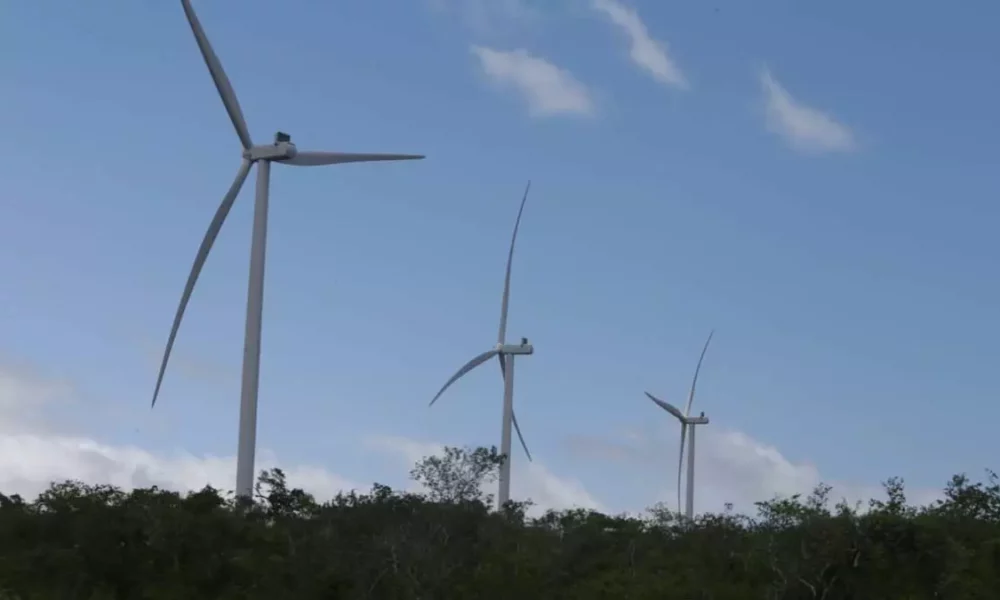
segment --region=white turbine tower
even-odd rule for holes
[[[288,134],[277,132],[273,144],[254,145],[235,93],[197,18],[189,0],[181,0],[182,7],[213,81],[242,145],[242,162],[235,179],[219,206],[197,253],[178,306],[160,367],[152,402],[155,406],[171,351],[185,310],[198,277],[212,246],[252,167],[257,165],[257,177],[251,250],[242,375],[236,494],[250,499],[253,486],[261,330],[270,169],[272,163],[300,166],[320,166],[356,162],[421,159],[422,155],[355,153],[313,151],[298,151]]]
[[[513,409],[514,357],[518,355],[533,355],[533,346],[529,344],[527,338],[522,338],[520,344],[506,344],[505,340],[510,288],[512,258],[520,221],[530,187],[530,180],[524,192],[514,227],[507,260],[501,310],[498,340],[494,348],[475,357],[458,370],[444,385],[429,403],[431,407],[447,388],[475,368],[494,357],[498,357],[501,370],[504,380],[504,396],[502,417],[501,452],[505,458],[501,467],[499,481],[498,506],[502,507],[510,498],[511,424],[513,426],[529,461],[531,456],[522,434]]]
[[[645,392],[647,397],[676,418],[681,424],[680,448],[677,478],[678,510],[681,510],[681,484],[683,468],[685,439],[689,428],[690,432],[688,452],[686,502],[684,509],[685,515],[688,520],[693,519],[694,501],[695,461],[695,430],[697,425],[705,425],[709,423],[709,419],[702,413],[696,417],[690,417],[691,408],[694,398],[699,374],[705,354],[712,339],[714,331],[709,334],[701,353],[694,374],[686,407],[684,413],[672,405],[654,396],[649,392]]]

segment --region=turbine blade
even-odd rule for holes
[[[678,512],[683,512],[684,509],[682,505],[682,490],[681,485],[684,460],[684,452],[686,437],[686,431],[687,427],[686,423],[682,422],[679,459],[678,467],[677,482],[678,508]]]
[[[714,330],[712,330],[709,335],[701,352],[694,374],[685,411],[685,416],[690,416],[690,412],[694,397],[698,378],[704,357],[714,334]]]
[[[511,240],[506,266],[504,286],[502,298],[501,314],[498,338],[498,343],[503,344],[505,340],[509,300],[512,261],[516,239],[523,211],[530,188],[531,184],[529,179],[524,192],[515,223]]]
[[[522,447],[529,461],[532,461],[532,457],[530,452],[527,446],[518,423],[516,416],[516,414],[512,412],[512,422]]]
[[[175,339],[185,310],[200,272],[215,241],[234,203],[249,172],[251,164],[248,160],[243,160],[235,179],[218,208],[198,250],[184,289],[171,329],[160,366],[151,406],[155,405]]]
[[[677,408],[670,404],[657,398],[648,392],[644,392],[647,397],[666,411],[677,418],[683,425],[684,421],[684,416]]]
[[[189,0],[181,0],[182,6],[199,48],[209,70],[211,76],[225,106],[227,112],[244,148],[249,149],[252,145],[251,137],[237,98],[229,80],[203,29]]]
[[[506,366],[505,355],[501,353],[499,355],[498,353],[499,363],[502,377],[505,381],[506,376],[505,374]]]
[[[433,405],[446,389],[463,376],[472,370],[499,353],[496,349],[492,349],[477,356],[471,360],[458,370],[444,385],[431,401],[429,407]]]
[[[348,163],[386,161],[417,160],[425,158],[425,155],[397,154],[373,153],[355,153],[308,151],[300,151],[293,157],[279,162],[295,166],[321,166]]]

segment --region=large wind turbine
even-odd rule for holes
[[[514,226],[507,260],[501,310],[498,340],[494,348],[475,357],[458,370],[444,385],[431,401],[430,406],[434,404],[447,388],[475,368],[494,357],[498,357],[501,371],[504,379],[504,395],[502,419],[501,451],[505,458],[501,467],[499,481],[498,506],[502,506],[510,499],[511,424],[513,426],[529,461],[531,457],[513,410],[514,360],[515,355],[533,355],[533,346],[523,337],[520,344],[506,344],[505,340],[510,288],[512,258],[520,221],[530,187],[530,180],[525,189]]]
[[[687,471],[685,516],[689,519],[693,518],[695,467],[695,426],[708,424],[709,420],[703,413],[696,417],[691,417],[690,415],[698,378],[704,357],[715,331],[709,333],[709,335],[701,352],[694,374],[686,407],[684,413],[672,405],[654,396],[650,392],[645,392],[647,397],[676,418],[681,424],[680,448],[677,479],[678,511],[681,506],[681,483],[683,467],[685,438],[689,427],[690,430]]]
[[[213,81],[242,145],[242,162],[234,181],[220,204],[199,248],[177,309],[161,363],[152,402],[155,406],[168,361],[185,309],[206,258],[252,167],[257,165],[257,177],[252,238],[242,374],[236,494],[245,498],[251,497],[253,487],[261,331],[270,168],[272,163],[300,166],[320,166],[356,162],[421,159],[423,155],[354,153],[314,151],[299,151],[286,133],[278,132],[273,144],[254,145],[233,88],[207,38],[189,0],[181,0],[182,7]]]

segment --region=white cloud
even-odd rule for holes
[[[33,497],[48,487],[50,482],[72,479],[92,484],[111,484],[126,489],[156,485],[163,488],[183,491],[196,490],[208,485],[225,490],[232,489],[236,460],[232,457],[195,456],[188,453],[178,453],[168,456],[158,456],[134,446],[110,446],[85,437],[75,436],[28,434],[2,434],[0,438],[0,489],[6,493],[19,493],[26,497]],[[290,466],[285,471],[290,485],[303,488],[323,500],[350,489],[368,490],[371,485],[360,485],[315,466]],[[257,464],[257,470],[281,466],[272,453],[264,451]]]
[[[0,492],[32,498],[47,488],[51,482],[72,479],[91,484],[110,484],[126,489],[156,485],[162,488],[182,491],[197,490],[209,485],[225,491],[233,489],[236,457],[200,456],[181,451],[161,455],[136,446],[107,444],[84,435],[57,432],[47,414],[57,413],[62,403],[73,401],[73,388],[66,382],[52,380],[27,370],[0,366]],[[537,502],[537,510],[578,506],[600,508],[600,504],[575,481],[558,477],[540,464],[519,465],[512,491],[515,497],[531,498]],[[330,498],[342,491],[371,489],[371,482],[360,483],[338,475],[316,465],[295,465],[279,462],[273,452],[263,449],[258,452],[256,471],[278,466],[285,471],[289,484],[312,493],[319,499]],[[424,456],[440,453],[444,446],[393,437],[371,436],[364,441],[370,449],[389,453],[400,462],[400,474],[407,474],[414,464]]]
[[[553,64],[522,49],[502,51],[480,46],[471,46],[472,53],[477,57],[484,72],[497,85],[513,89],[520,93],[528,105],[529,111],[533,116],[549,116],[562,114],[577,115],[591,115],[596,111],[588,89],[568,71]]]
[[[83,435],[62,433],[52,417],[74,399],[73,388],[66,382],[52,380],[26,369],[0,365],[0,491],[9,494],[18,493],[25,497],[34,497],[53,481],[78,480],[91,484],[111,484],[127,489],[154,485],[181,491],[196,490],[208,485],[224,490],[232,489],[235,471],[235,457],[195,456],[186,452],[158,455],[138,447],[109,445]],[[340,491],[355,489],[367,490],[371,485],[361,485],[312,465],[284,465],[279,463],[272,452],[261,450],[257,470],[280,466],[284,468],[290,484],[307,490],[322,498],[331,497]]]
[[[845,499],[852,504],[860,500],[865,507],[870,498],[885,499],[880,485],[824,480],[815,464],[791,462],[775,447],[756,440],[744,433],[711,426],[698,430],[697,451],[696,508],[698,512],[717,512],[723,510],[726,503],[732,503],[737,511],[750,514],[755,512],[754,502],[798,493],[808,495],[820,482],[833,486],[830,499],[834,502]],[[631,465],[644,475],[662,480],[657,499],[676,509],[677,503],[676,475],[679,446],[679,431],[677,427],[651,428],[644,431],[632,431],[618,439],[577,436],[568,440],[569,448],[577,454],[606,462]],[[910,489],[907,493],[910,503],[926,504],[942,496],[940,490]]]
[[[666,43],[653,38],[636,11],[615,0],[592,0],[591,7],[601,13],[626,34],[630,45],[630,58],[638,66],[659,82],[681,89],[687,89],[689,85],[686,78],[678,66],[668,53]]]
[[[797,150],[808,152],[850,151],[856,148],[855,136],[849,128],[835,120],[831,115],[800,103],[776,80],[768,69],[764,68],[760,74],[760,81],[765,98],[766,122],[769,129],[783,138]]]
[[[0,367],[0,491],[32,497],[47,488],[50,482],[77,479],[91,484],[108,483],[127,489],[153,485],[176,490],[197,490],[208,484],[223,490],[232,490],[236,460],[231,456],[197,456],[187,452],[157,453],[136,446],[107,444],[84,435],[58,431],[47,415],[58,414],[65,403],[74,401],[71,385],[22,369]],[[742,433],[710,425],[698,433],[698,511],[719,511],[729,501],[740,511],[753,512],[753,502],[779,495],[809,492],[824,480],[814,464],[789,461],[779,450]],[[664,423],[620,433],[616,438],[574,437],[568,444],[577,456],[586,456],[588,464],[611,468],[634,467],[641,478],[661,482],[654,497],[636,499],[634,506],[609,508],[637,510],[660,499],[673,507],[676,503],[675,475],[678,431]],[[513,468],[512,497],[535,501],[534,515],[546,509],[581,507],[610,510],[577,480],[556,475],[543,464],[518,460]],[[384,474],[373,474],[372,479],[360,483],[333,473],[319,465],[285,464],[264,448],[259,452],[257,470],[282,466],[291,485],[302,488],[322,499],[350,489],[369,490],[373,481],[381,481]],[[363,439],[366,449],[389,454],[398,466],[398,475],[403,477],[420,458],[442,452],[442,444],[388,436],[369,436]],[[833,498],[854,501],[883,496],[879,485],[826,481],[834,486]],[[909,489],[910,502],[924,504],[941,496],[939,489]]]
[[[535,504],[529,512],[536,515],[548,509],[591,508],[598,510],[606,510],[602,504],[583,488],[579,481],[557,476],[540,463],[523,461],[512,466],[511,485],[511,495],[513,499],[530,499]],[[420,442],[404,438],[389,436],[371,436],[364,441],[369,447],[383,451],[395,457],[403,464],[411,466],[425,456],[443,453],[444,444]],[[496,489],[486,489],[487,493],[496,494]],[[414,491],[420,489],[414,485]]]

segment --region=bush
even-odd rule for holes
[[[211,487],[185,495],[155,488],[127,492],[108,486],[89,486],[75,481],[55,484],[33,501],[0,494],[0,599],[320,599],[598,599],[821,599],[896,600],[997,598],[1000,583],[1000,490],[995,473],[977,484],[957,475],[947,486],[943,500],[927,507],[908,506],[902,480],[885,482],[886,498],[865,508],[828,504],[829,488],[821,485],[810,496],[760,502],[755,517],[726,512],[686,521],[658,506],[644,518],[611,516],[584,510],[549,512],[538,518],[526,517],[527,504],[511,502],[500,511],[491,509],[482,484],[492,481],[503,458],[493,449],[449,449],[440,457],[426,457],[412,472],[429,490],[425,495],[398,492],[376,483],[368,494],[342,494],[322,504],[301,490],[288,488],[281,470],[262,471],[254,502],[240,505]]]

